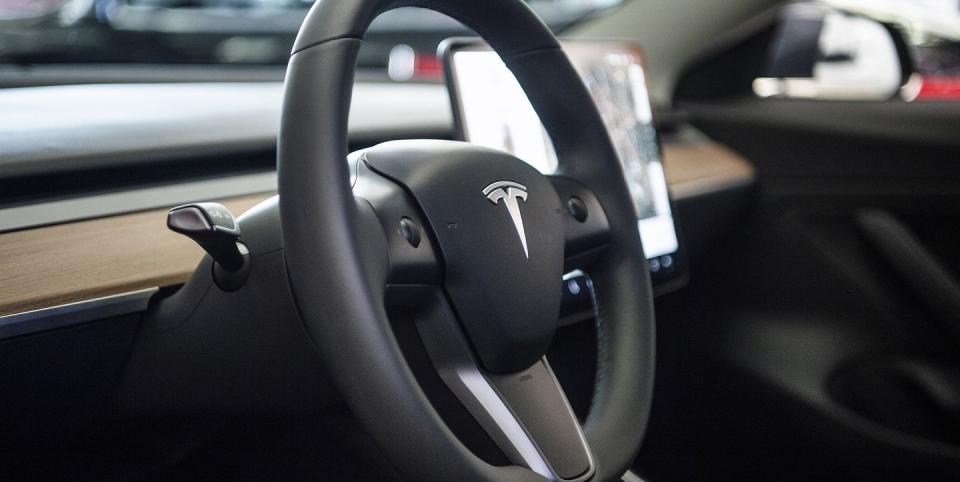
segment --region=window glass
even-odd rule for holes
[[[822,0],[794,4],[785,8],[771,44],[765,73],[754,81],[754,91],[758,96],[849,100],[884,100],[898,97],[907,100],[960,99],[960,0]]]

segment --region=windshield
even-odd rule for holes
[[[26,66],[44,64],[202,64],[254,66],[286,64],[292,41],[313,0],[0,0],[0,66]],[[361,53],[360,67],[386,67],[392,50],[400,44],[416,52],[433,55],[440,40],[449,36],[470,34],[462,26],[448,18],[430,11],[406,8],[389,12],[379,18],[371,28],[366,47]],[[622,0],[528,0],[532,7],[555,31]]]

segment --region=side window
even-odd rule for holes
[[[782,9],[780,21],[769,44],[765,68],[753,82],[753,91],[757,96],[835,100],[885,100],[896,98],[907,100],[953,99],[960,100],[960,0],[824,0],[792,4]]]

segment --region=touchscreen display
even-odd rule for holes
[[[647,258],[657,258],[677,252],[678,245],[647,87],[642,54],[638,48],[620,43],[580,42],[564,42],[563,47],[588,88],[606,125],[619,158],[638,215],[638,227]],[[455,106],[463,139],[470,142],[507,151],[547,174],[554,172],[557,166],[557,158],[548,135],[517,81],[496,53],[481,45],[472,44],[449,48],[447,53],[448,77],[452,85]]]

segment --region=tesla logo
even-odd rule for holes
[[[528,196],[526,187],[518,183],[509,181],[498,181],[490,184],[484,188],[482,192],[490,202],[498,205],[502,199],[508,211],[515,227],[523,247],[526,257],[529,258],[527,243],[518,200],[526,201]]]

